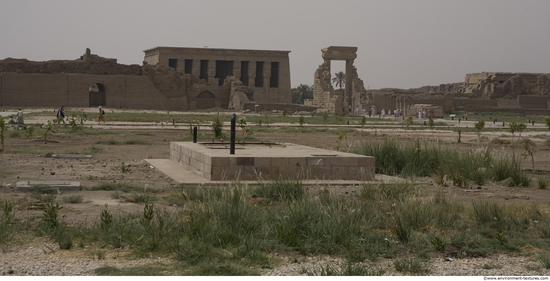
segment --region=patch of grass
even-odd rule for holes
[[[376,157],[375,171],[381,174],[411,176],[434,176],[438,184],[445,185],[452,184],[467,187],[473,184],[482,185],[489,180],[500,181],[512,177],[512,183],[517,186],[529,186],[530,180],[521,169],[520,162],[516,157],[505,155],[496,156],[488,146],[481,146],[468,152],[449,147],[443,147],[417,138],[412,146],[399,144],[392,138],[388,138],[380,143],[364,143],[352,149],[351,152]]]
[[[146,132],[136,132],[135,135],[150,136],[154,136],[154,134],[150,132],[144,131]]]
[[[114,139],[110,139],[108,140],[102,140],[96,141],[95,145],[96,144],[111,145],[148,145],[149,143],[145,142],[147,141],[136,139],[132,139],[128,140],[120,141]]]
[[[539,189],[546,189],[550,181],[550,179],[546,176],[541,177],[537,178],[537,184]]]
[[[127,192],[138,191],[146,191],[145,187],[141,186],[139,186],[127,183],[116,183],[104,182],[97,185],[89,187],[85,187],[86,190],[92,190],[90,191],[99,190],[116,190],[121,191],[127,193]],[[149,189],[151,190],[147,190],[147,192],[160,192],[160,190],[156,189]]]
[[[21,138],[21,133],[17,131],[13,131],[11,132],[10,132],[8,136],[11,138]]]
[[[9,243],[12,239],[18,230],[18,224],[15,223],[15,217],[14,204],[8,200],[4,200],[1,205],[0,220],[0,249],[5,250]]]
[[[393,262],[394,266],[397,271],[405,273],[409,273],[413,275],[427,275],[430,271],[430,264],[417,258],[403,259],[405,258],[400,258],[398,259],[397,259]]]
[[[102,140],[96,141],[95,145],[96,144],[113,145],[119,145],[122,143],[118,141],[113,139],[109,139],[111,140]]]
[[[62,201],[65,203],[72,203],[70,204],[82,203],[83,201],[83,196],[81,195],[70,195],[72,196],[67,196],[61,197]]]
[[[149,143],[145,141],[137,139],[132,139],[130,140],[126,140],[122,142],[122,144],[127,145],[148,145]]]
[[[318,270],[314,270],[304,269],[304,273],[310,276],[382,276],[386,271],[380,268],[375,268],[371,265],[358,264],[349,262],[345,264],[337,263],[328,263],[322,264]]]
[[[169,267],[165,265],[158,263],[152,263],[154,264],[149,264],[137,266],[120,268],[115,267],[111,266],[105,266],[99,267],[94,270],[94,273],[99,276],[167,276],[169,272],[176,273],[172,271],[169,271]]]
[[[110,197],[117,200],[121,200],[125,202],[127,202],[139,204],[146,204],[151,203],[157,200],[156,196],[143,193],[122,194],[118,192],[114,192]]]
[[[89,147],[88,150],[90,153],[91,154],[99,153],[104,151],[104,149],[99,147],[96,147],[92,145],[92,146]]]
[[[502,266],[497,264],[484,264],[480,267],[483,269],[488,269],[486,270],[494,269],[498,269],[502,268]]]
[[[542,254],[539,254],[537,258],[537,259],[545,269],[550,269],[550,254],[546,253]]]
[[[305,190],[302,184],[301,180],[283,179],[278,179],[273,181],[261,182],[259,186],[254,189],[254,192],[257,196],[271,199],[272,200],[284,201],[299,200],[304,196]]]

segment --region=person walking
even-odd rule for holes
[[[22,109],[18,109],[20,110],[18,111],[16,120],[17,124],[24,124],[23,115]]]
[[[101,106],[99,106],[99,111],[98,120],[99,124],[100,124],[102,120],[105,124],[104,118],[105,117],[103,117],[105,113]]]
[[[66,124],[64,120],[65,115],[64,114],[64,107],[63,104],[57,112],[57,120],[59,125],[62,120],[63,124]]]

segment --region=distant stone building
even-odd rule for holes
[[[199,82],[194,84],[188,91],[188,109],[201,109],[215,107],[242,109],[244,102],[251,101],[258,103],[291,103],[289,51],[252,50],[193,48],[155,47],[145,50],[145,63],[170,67],[181,73],[199,78]]]

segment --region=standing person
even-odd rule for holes
[[[99,113],[98,118],[99,124],[100,124],[102,120],[105,124],[104,118],[103,117],[105,113],[101,106],[99,106]]]
[[[349,108],[349,114],[351,114],[352,110],[352,106],[350,104],[348,108]]]
[[[17,114],[17,124],[24,124],[23,118],[23,114],[22,109],[19,109],[18,113]]]
[[[357,115],[358,115],[358,109],[359,111],[358,106],[355,106],[354,114]]]
[[[65,115],[64,114],[64,107],[63,104],[57,112],[58,123],[59,125],[62,120],[63,124],[66,124],[64,120]]]

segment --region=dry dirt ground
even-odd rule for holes
[[[130,183],[142,186],[146,189],[166,189],[165,194],[177,191],[177,183],[143,160],[149,158],[158,159],[169,158],[169,142],[188,136],[189,130],[185,127],[175,128],[171,127],[147,126],[138,129],[134,127],[116,126],[112,128],[94,125],[94,130],[110,130],[119,134],[111,135],[95,135],[53,134],[49,139],[55,141],[46,143],[22,138],[7,138],[5,143],[6,151],[0,154],[0,200],[8,199],[16,203],[17,215],[18,219],[31,222],[38,222],[42,215],[40,204],[29,198],[29,194],[15,191],[16,182],[33,180],[54,181],[79,181],[84,187],[96,185],[101,182],[122,183]],[[517,202],[550,202],[550,190],[541,190],[536,187],[536,181],[528,188],[507,187],[496,183],[470,189],[437,186],[430,178],[417,179],[434,192],[441,190],[451,196],[455,201],[472,202],[482,199],[499,202],[506,204]],[[460,149],[470,149],[479,146],[477,135],[473,133],[462,133],[462,144],[456,144],[457,133],[453,131],[409,131],[398,128],[367,128],[359,129],[356,133],[349,133],[345,145],[354,145],[362,141],[379,141],[389,136],[394,137],[401,142],[411,142],[418,136],[436,140],[444,146],[451,146]],[[84,197],[83,203],[75,204],[64,204],[60,212],[69,224],[93,221],[106,206],[113,212],[118,211],[126,212],[143,211],[143,205],[119,201],[111,198],[112,191],[85,191],[61,193],[60,197],[78,194]],[[274,142],[285,142],[331,149],[335,149],[338,135],[331,133],[257,133],[253,135],[258,140]],[[537,172],[531,175],[550,174],[550,146],[546,146],[541,139],[533,138],[537,145],[535,159]],[[78,150],[87,149],[93,145],[104,150],[94,154],[92,159],[59,159],[48,157],[47,151]],[[487,143],[497,150],[513,151],[511,145],[490,144],[490,140],[497,137],[512,141],[512,137],[506,137],[501,133],[483,133],[489,139]],[[148,144],[126,145],[97,144],[98,142],[113,139],[122,142],[126,140],[142,140]],[[335,192],[344,194],[358,188],[351,186],[343,187],[333,186]],[[530,167],[532,162],[528,159],[523,162],[523,167]],[[124,174],[120,168],[122,162],[128,168]],[[516,151],[523,149],[519,146]]]

